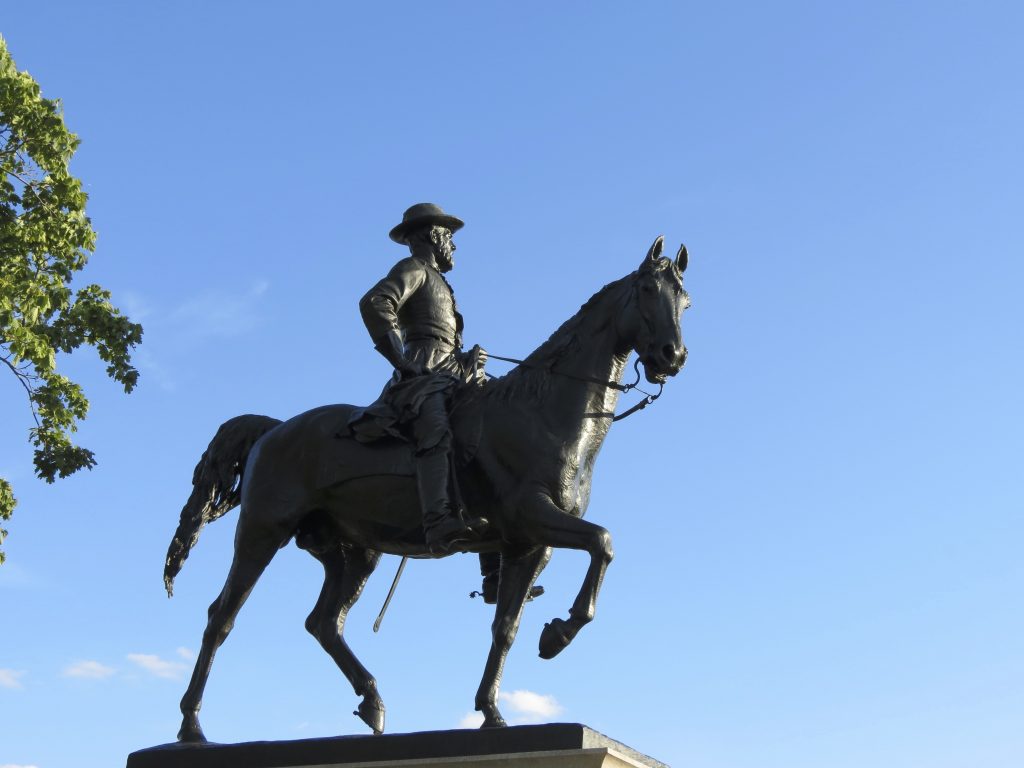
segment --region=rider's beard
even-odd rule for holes
[[[445,273],[449,271],[453,268],[454,264],[453,252],[447,248],[440,248],[434,251],[435,261],[440,272]]]

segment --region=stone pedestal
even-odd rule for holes
[[[133,752],[128,759],[127,768],[449,768],[621,768],[668,768],[661,763],[580,724],[548,724],[497,729],[437,731],[376,736],[356,736],[288,741],[193,745],[171,744]]]

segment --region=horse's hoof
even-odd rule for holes
[[[567,630],[568,623],[561,619],[556,618],[544,625],[539,642],[539,656],[544,659],[551,659],[563,650],[570,642],[572,637]]]
[[[357,716],[372,729],[375,735],[379,735],[383,733],[385,722],[385,709],[383,703],[378,699],[372,699],[364,698],[357,710],[352,713]]]
[[[183,724],[177,735],[177,741],[184,743],[209,743],[198,723],[193,724]]]
[[[481,729],[498,728],[502,728],[507,727],[507,723],[502,716],[499,714],[491,718],[486,718],[480,727]]]
[[[488,703],[477,707],[477,711],[482,712],[483,720],[480,726],[481,729],[498,728],[507,727],[507,723],[494,703]]]

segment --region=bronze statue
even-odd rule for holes
[[[486,354],[477,344],[468,354],[462,351],[463,319],[456,306],[454,292],[443,274],[453,269],[455,246],[452,236],[464,223],[432,203],[420,203],[407,209],[400,224],[393,228],[388,236],[395,242],[408,245],[411,255],[396,264],[360,301],[360,312],[376,348],[395,369],[394,377],[377,403],[354,415],[350,422],[357,439],[371,440],[386,433],[396,437],[411,436],[415,449],[415,468],[427,547],[433,555],[446,555],[454,546],[478,538],[487,521],[482,518],[463,519],[461,510],[453,510],[449,496],[451,434],[448,415],[449,402],[460,382],[482,383]]]
[[[203,526],[241,504],[233,561],[221,594],[212,604],[192,678],[181,702],[180,741],[205,741],[197,716],[215,653],[229,632],[239,609],[274,554],[292,538],[323,564],[326,581],[305,626],[335,661],[361,698],[356,714],[378,734],[384,729],[384,707],[374,680],[343,639],[344,620],[383,553],[424,558],[462,550],[500,557],[500,575],[490,651],[475,701],[487,728],[505,725],[496,703],[501,673],[533,584],[555,547],[588,551],[591,563],[567,619],[554,618],[542,631],[538,650],[545,660],[556,656],[594,616],[599,588],[613,553],[609,531],[582,518],[588,504],[593,463],[610,426],[619,394],[635,385],[620,384],[629,355],[634,350],[648,382],[661,384],[685,365],[686,353],[681,334],[681,312],[690,302],[681,282],[688,258],[683,246],[673,261],[662,257],[663,238],[657,238],[638,270],[602,288],[534,352],[507,375],[482,384],[477,376],[487,356],[478,347],[461,354],[461,324],[451,295],[450,313],[421,320],[391,297],[405,294],[404,279],[443,284],[438,256],[461,223],[433,205],[410,208],[392,239],[410,240],[411,258],[424,261],[424,267],[403,262],[363,300],[364,318],[382,353],[396,366],[396,376],[375,405],[362,409],[348,405],[326,405],[284,421],[257,415],[237,416],[221,426],[195,469],[193,487],[167,555],[164,578],[168,593]],[[434,422],[421,425],[425,404],[438,392],[443,407],[451,400],[450,415],[427,405]],[[429,243],[436,274],[416,250]],[[466,523],[457,514],[463,507],[482,517]],[[448,478],[458,500],[451,503]],[[654,400],[652,395],[626,414]]]
[[[431,203],[420,203],[407,208],[400,223],[388,233],[392,241],[409,246],[410,256],[397,263],[360,301],[360,312],[375,347],[396,370],[378,402],[356,413],[349,421],[356,438],[368,443],[382,436],[410,438],[415,447],[417,483],[427,544],[432,554],[444,555],[457,544],[476,538],[487,521],[480,517],[464,520],[465,509],[452,509],[449,492],[451,437],[448,413],[453,395],[459,387],[482,384],[487,354],[478,344],[467,353],[462,352],[463,318],[458,311],[453,289],[443,275],[454,267],[454,235],[465,223]],[[500,552],[479,554],[482,579],[481,595],[487,604],[496,604],[500,565]],[[543,593],[543,587],[533,586],[529,598]]]

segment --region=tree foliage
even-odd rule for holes
[[[19,72],[0,36],[0,360],[17,381],[27,398],[34,425],[29,430],[37,476],[49,482],[95,465],[94,453],[73,443],[71,437],[90,406],[80,385],[57,372],[57,352],[69,353],[84,344],[93,346],[106,365],[106,372],[129,392],[135,387],[139,374],[131,364],[130,351],[141,341],[142,327],[126,318],[110,303],[110,293],[96,284],[72,290],[73,276],[84,268],[97,238],[85,213],[86,197],[79,180],[70,174],[68,166],[80,140],[65,127],[60,102],[43,98],[38,83],[26,72]],[[0,477],[0,522],[9,519],[16,503],[10,483]],[[0,527],[0,544],[8,533]]]

